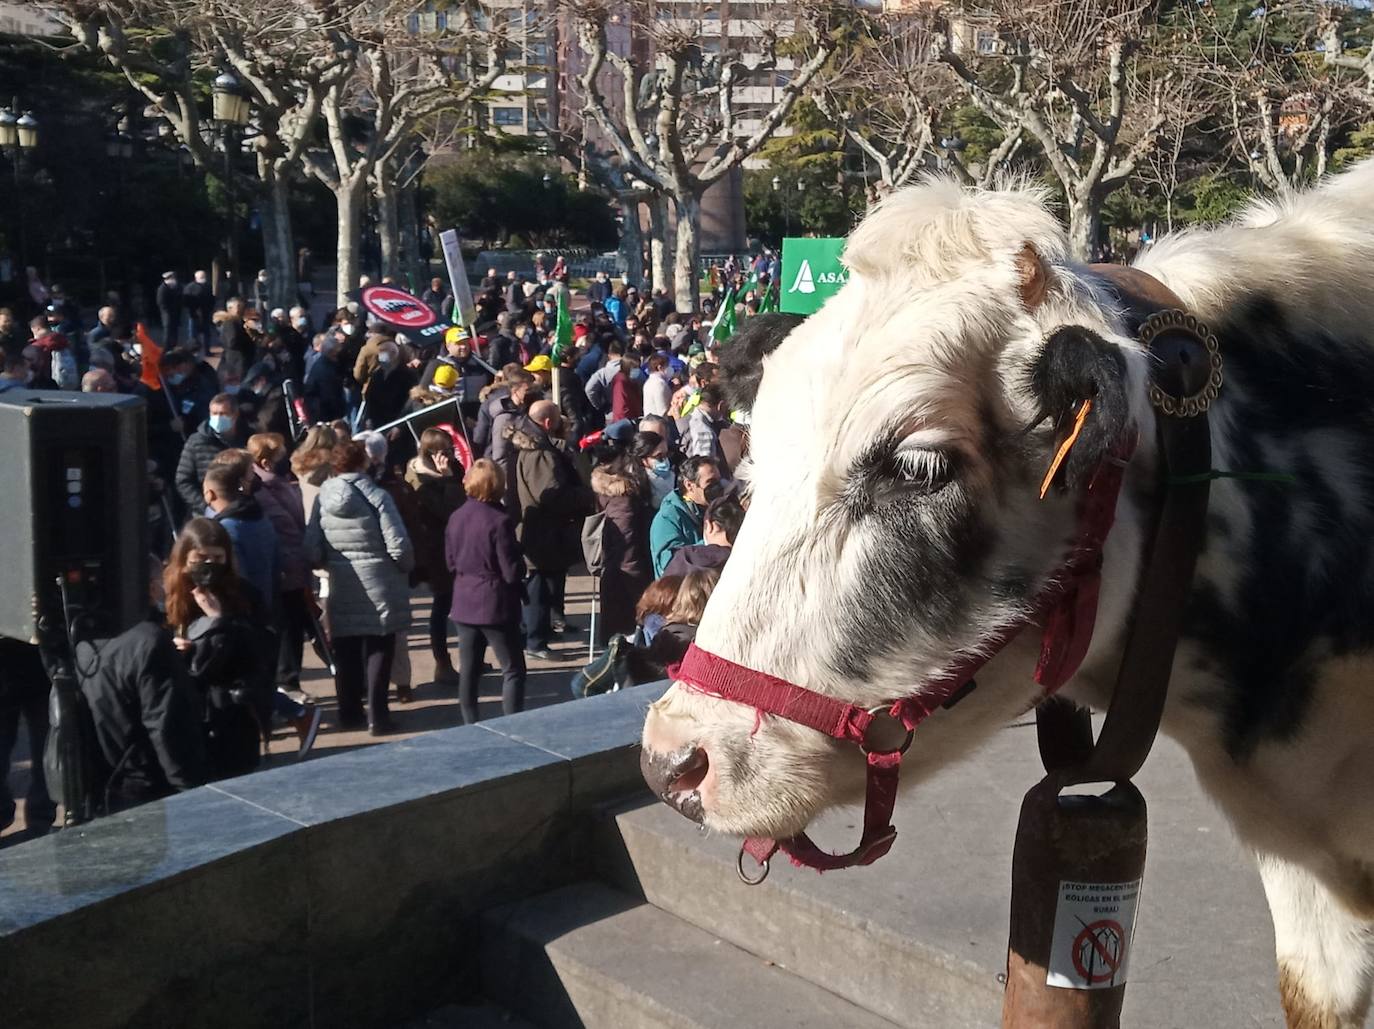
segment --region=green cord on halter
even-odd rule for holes
[[[1231,479],[1244,481],[1267,482],[1282,485],[1293,486],[1299,484],[1296,476],[1288,473],[1266,472],[1236,472],[1213,469],[1207,472],[1188,475],[1171,476],[1165,481],[1169,485],[1191,485],[1221,479]]]

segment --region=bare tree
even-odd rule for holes
[[[1349,2],[1321,2],[1316,7],[1317,29],[1320,37],[1322,57],[1328,66],[1354,72],[1364,79],[1364,91],[1374,98],[1374,46],[1368,38],[1351,45],[1351,37],[1357,28],[1362,30],[1367,37],[1372,27],[1368,9],[1361,11]],[[1352,50],[1363,50],[1353,54]]]
[[[1336,54],[1325,54],[1325,47],[1335,45],[1329,35],[1332,24],[1325,9],[1296,4],[1273,11],[1263,10],[1247,19],[1242,29],[1217,10],[1202,7],[1190,13],[1194,77],[1205,85],[1223,117],[1231,150],[1261,185],[1282,193],[1324,174],[1338,134],[1369,102],[1359,82],[1362,62]]]
[[[245,143],[255,160],[255,175],[243,183],[261,199],[265,225],[264,246],[273,303],[285,305],[295,296],[294,240],[288,200],[289,184],[317,122],[322,95],[332,80],[347,76],[352,59],[346,49],[331,47],[311,49],[295,45],[307,25],[316,36],[326,36],[334,30],[334,14],[303,0],[212,0],[193,3],[182,0],[61,0],[51,10],[67,29],[80,49],[102,55],[148,103],[146,113],[167,123],[198,165],[231,179],[235,176],[225,135],[223,165],[214,148],[215,128],[200,110],[206,86],[215,73],[231,66],[251,93],[253,116]]]
[[[1154,27],[1155,4],[1149,0],[991,0],[984,13],[946,12],[937,43],[939,59],[949,68],[971,100],[1009,136],[1018,130],[1035,142],[1066,196],[1072,249],[1082,260],[1090,257],[1097,238],[1102,206],[1107,196],[1127,183],[1170,119],[1194,116],[1186,81],[1171,68]]]
[[[705,190],[757,152],[778,129],[837,46],[837,23],[845,12],[825,0],[813,4],[757,5],[771,10],[749,33],[750,50],[762,56],[751,64],[745,62],[740,40],[722,37],[719,54],[704,49],[702,21],[686,18],[655,20],[650,0],[633,0],[613,6],[610,0],[564,0],[563,8],[585,60],[578,79],[585,115],[605,136],[627,172],[645,183],[651,192],[670,201],[676,216],[676,243],[673,265],[673,294],[679,311],[691,311],[697,306],[700,251],[701,200]],[[608,44],[607,23],[627,16],[650,40],[654,60],[646,64]],[[745,89],[766,80],[771,87],[780,71],[787,79],[764,108],[749,111],[754,126],[745,131]],[[662,246],[664,217],[661,204],[653,206],[654,242]],[[614,102],[605,92],[607,68],[621,89]],[[655,285],[663,283],[655,266]]]
[[[823,82],[814,95],[818,107],[842,132],[847,142],[860,150],[878,171],[881,193],[909,183],[924,171],[949,171],[968,184],[988,185],[998,170],[1014,160],[1025,139],[1019,126],[1012,127],[983,162],[968,162],[947,127],[952,110],[968,102],[963,86],[937,57],[943,26],[930,8],[870,20],[853,45],[842,48],[823,72]]]
[[[360,262],[361,212],[370,181],[381,183],[383,221],[392,219],[396,210],[393,192],[395,161],[415,143],[414,131],[421,122],[442,112],[462,111],[493,84],[503,67],[501,34],[480,4],[472,2],[448,11],[446,32],[424,34],[412,32],[407,20],[417,7],[413,0],[360,4],[351,10],[339,30],[357,61],[352,76],[334,78],[323,92],[321,105],[326,144],[305,154],[306,169],[335,195],[338,225],[336,285],[340,297],[357,286]]]

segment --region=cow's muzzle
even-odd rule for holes
[[[656,796],[691,820],[700,823],[704,820],[700,788],[709,770],[709,759],[705,750],[692,743],[673,752],[663,753],[642,748],[640,765],[643,777]]]

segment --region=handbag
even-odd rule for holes
[[[570,687],[573,697],[580,698],[613,692],[635,685],[629,670],[629,656],[632,646],[624,635],[618,634],[611,637],[603,653],[572,676]]]

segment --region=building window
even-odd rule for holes
[[[988,30],[978,30],[976,38],[976,48],[978,53],[982,55],[988,55],[997,54],[999,47],[999,42],[996,33]]]
[[[496,126],[507,127],[524,127],[523,109],[516,107],[495,107],[491,109],[493,122]]]

